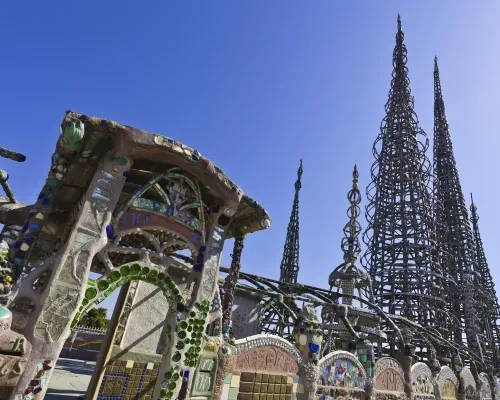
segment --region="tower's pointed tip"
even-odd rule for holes
[[[300,181],[303,171],[303,168],[302,159],[300,159],[299,167],[297,172],[298,176],[298,180]]]
[[[402,27],[401,29],[401,17],[399,13],[398,14],[397,21],[398,27],[398,31],[401,31]]]
[[[438,61],[438,59],[436,55],[435,54],[434,61],[435,65],[437,65]]]
[[[474,204],[473,195],[471,191],[470,195],[472,204]]]

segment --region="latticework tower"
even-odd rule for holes
[[[478,224],[479,218],[476,206],[471,196],[471,219],[473,231],[475,247],[476,265],[476,272],[478,287],[475,288],[475,294],[480,290],[483,292],[484,304],[478,309],[481,321],[484,325],[486,337],[488,344],[487,352],[491,354],[492,363],[496,371],[500,371],[498,348],[500,345],[500,309],[494,283],[486,258]]]
[[[293,286],[297,283],[299,267],[299,193],[302,186],[301,181],[303,170],[301,159],[299,168],[297,172],[298,176],[295,185],[295,192],[291,215],[289,221],[283,255],[280,267],[280,275],[279,286],[280,290],[286,293],[292,291]],[[266,311],[261,324],[261,332],[275,334],[293,341],[293,334],[292,336],[293,324],[287,309],[278,309],[280,305],[274,305]]]
[[[466,342],[470,349],[480,354],[482,348],[480,337],[480,332],[474,297],[473,284],[474,260],[474,249],[472,233],[469,225],[468,214],[458,174],[451,138],[447,121],[441,87],[437,58],[435,58],[434,73],[434,173],[435,213],[440,264],[445,274],[452,279],[447,279],[445,285],[445,296],[447,301],[448,309],[454,318],[451,328],[450,338],[457,343]]]
[[[382,122],[380,131],[373,148],[375,160],[371,170],[372,183],[367,188],[368,203],[366,210],[368,226],[363,238],[368,248],[363,256],[363,264],[371,276],[375,300],[385,313],[401,316],[427,327],[438,327],[446,318],[440,314],[445,307],[445,302],[441,296],[443,276],[435,255],[435,237],[430,195],[430,163],[425,153],[429,142],[425,133],[419,128],[418,119],[414,111],[414,101],[410,90],[407,65],[407,53],[400,19],[398,15],[398,29],[393,57],[393,70],[388,102],[385,107],[386,115]],[[427,359],[428,345],[417,341],[417,354]],[[384,343],[382,351],[393,350],[391,343]]]

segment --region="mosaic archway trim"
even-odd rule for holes
[[[414,398],[419,400],[428,399],[435,399],[436,387],[436,382],[433,377],[431,371],[425,363],[419,362],[412,366],[411,371],[411,376],[412,386],[414,394]]]
[[[284,339],[280,337],[263,334],[255,335],[242,339],[235,341],[236,350],[236,354],[239,355],[250,350],[254,348],[268,346],[275,347],[279,348],[284,351],[294,359],[298,364],[298,365],[302,365],[303,361],[301,356],[299,352],[291,343]]]
[[[438,383],[439,393],[441,397],[441,400],[445,400],[456,399],[456,392],[458,388],[458,383],[459,385],[458,379],[455,374],[451,368],[447,366],[443,366],[440,371],[436,379],[437,383]]]
[[[149,225],[149,219],[166,217],[171,219],[174,222],[183,226],[193,233],[198,232],[200,244],[204,244],[206,240],[206,221],[200,188],[197,182],[190,178],[178,168],[174,168],[149,180],[147,184],[136,191],[120,209],[115,214],[116,219],[115,224],[118,229],[125,221],[129,217],[128,213],[133,211],[149,213],[131,222],[125,225],[133,224],[142,227]],[[181,189],[185,185],[192,190],[195,200],[184,204],[186,199],[182,198]],[[162,202],[150,200],[141,196],[151,189],[155,191],[162,199]],[[166,191],[158,184],[162,179],[179,187],[173,187]],[[188,210],[193,210],[197,217],[189,213]]]
[[[404,377],[404,371],[400,363],[393,358],[387,357],[383,357],[376,362],[375,367],[375,378],[374,387],[377,392],[390,393],[395,393],[398,397],[407,398],[404,389],[405,380]]]
[[[486,373],[483,372],[479,374],[480,386],[480,400],[491,400],[492,398],[492,392],[488,377]]]
[[[161,289],[172,309],[179,303],[185,304],[185,300],[176,284],[168,274],[163,273],[163,269],[152,263],[138,262],[132,262],[113,269],[109,276],[103,276],[96,280],[89,280],[84,299],[81,306],[72,323],[72,327],[76,326],[78,320],[90,310],[110,296],[114,291],[128,282],[135,280],[143,281],[152,284]]]
[[[318,385],[324,387],[338,387],[351,390],[363,390],[366,382],[366,372],[361,363],[352,353],[345,351],[335,351],[322,358],[317,365],[319,365],[320,375],[318,381]]]
[[[463,381],[465,393],[465,396],[466,400],[471,400],[475,395],[477,390],[476,387],[476,382],[469,368],[465,367],[462,371],[461,370],[460,377]]]

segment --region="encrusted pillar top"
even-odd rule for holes
[[[12,322],[12,314],[8,309],[4,307],[0,307],[0,337],[1,337],[5,334],[10,331]]]

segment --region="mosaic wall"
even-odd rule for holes
[[[151,363],[140,363],[129,360],[124,362],[119,360],[108,363],[104,376],[99,389],[97,400],[135,400],[139,398],[142,400],[153,400],[153,393],[157,378],[159,364]]]
[[[334,363],[326,366],[321,373],[318,384],[324,386],[333,386],[351,389],[364,389],[365,383],[365,379],[358,367],[354,362],[348,359],[336,359]]]

